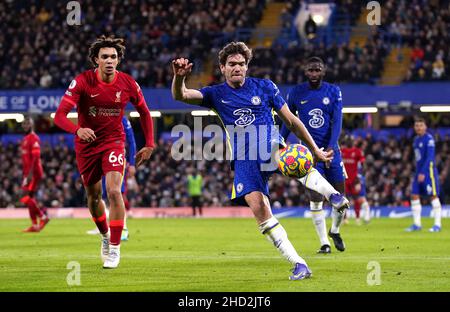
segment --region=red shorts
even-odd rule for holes
[[[76,153],[76,159],[78,168],[82,178],[83,183],[85,186],[92,185],[101,180],[102,176],[111,171],[115,171],[120,172],[123,176],[126,164],[125,155],[125,148],[116,146],[115,147],[105,148],[100,152],[86,154]]]
[[[40,182],[42,180],[42,176],[36,175],[34,174],[32,179],[30,181],[26,181],[26,182],[22,184],[22,188],[24,191],[35,192],[36,192]]]

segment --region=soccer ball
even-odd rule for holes
[[[302,178],[310,172],[313,167],[314,162],[313,157],[311,153],[308,148],[300,144],[292,144],[279,151],[279,158],[278,167],[281,173],[286,176],[296,178]]]

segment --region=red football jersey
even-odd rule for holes
[[[363,154],[362,150],[356,147],[351,147],[353,148],[343,148],[341,149],[341,153],[345,168],[348,177],[347,179],[351,182],[353,182],[357,176],[358,172],[358,165],[359,163],[363,163],[365,160],[364,154]]]
[[[97,70],[88,70],[79,75],[72,81],[63,97],[62,101],[66,101],[76,106],[78,114],[78,127],[92,129],[96,136],[96,141],[90,142],[82,141],[77,135],[75,141],[75,146],[77,151],[89,154],[99,152],[101,147],[111,144],[125,145],[125,135],[122,123],[122,119],[126,105],[129,101],[135,106],[146,104],[141,89],[131,76],[122,72],[117,71],[112,82],[108,83],[103,82]]]
[[[34,176],[43,176],[43,170],[40,157],[40,140],[36,133],[32,132],[30,134],[26,135],[23,139],[21,143],[21,149],[23,168],[23,175],[26,176],[30,173],[31,169]],[[34,156],[36,159],[34,163],[33,168],[31,168]]]

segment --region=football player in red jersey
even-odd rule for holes
[[[22,232],[40,232],[50,220],[39,207],[34,196],[39,184],[43,177],[43,169],[40,157],[40,140],[38,136],[34,131],[34,123],[31,117],[27,116],[22,123],[22,126],[26,134],[21,143],[21,152],[23,167],[23,178],[22,187],[25,196],[19,200],[26,205],[27,205],[32,223],[33,224],[29,227]],[[38,225],[38,218],[40,219]]]
[[[344,145],[341,149],[342,156],[347,176],[345,183],[345,187],[346,193],[354,198],[354,206],[356,218],[356,222],[360,224],[360,213],[362,208],[362,217],[367,224],[370,220],[370,208],[366,196],[365,177],[361,174],[360,170],[365,160],[364,154],[362,150],[354,145],[354,137],[350,135],[346,135],[344,139]]]
[[[75,148],[77,164],[86,190],[89,210],[102,236],[101,253],[104,268],[116,268],[120,261],[120,242],[124,221],[125,208],[121,192],[121,187],[125,165],[125,136],[122,120],[127,103],[131,101],[140,115],[140,121],[146,140],[145,146],[136,154],[136,168],[151,156],[154,147],[152,118],[139,85],[127,74],[117,71],[116,68],[123,57],[125,49],[122,39],[102,36],[93,43],[89,50],[89,57],[95,68],[84,72],[77,76],[71,83],[62,99],[55,116],[55,123],[61,128],[76,135],[75,140]],[[102,189],[101,178],[105,174],[107,195],[110,205],[109,228],[106,220],[105,207],[102,198]],[[78,113],[78,124],[74,125],[66,116],[75,105]]]

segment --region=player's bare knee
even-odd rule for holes
[[[110,202],[117,202],[122,199],[122,194],[119,188],[108,188],[107,191],[107,196]]]

